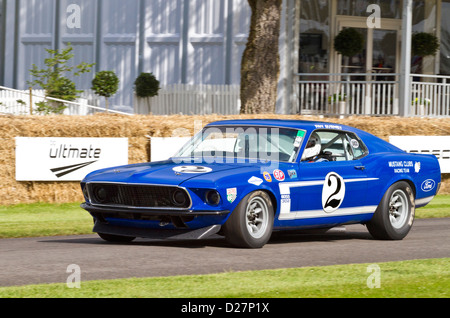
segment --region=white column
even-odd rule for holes
[[[399,115],[407,118],[410,114],[411,102],[411,94],[410,90],[411,86],[411,50],[412,28],[412,14],[413,0],[404,0],[403,2],[402,39],[402,50],[401,55],[402,59],[401,64],[401,70],[399,90],[400,94],[399,99]]]

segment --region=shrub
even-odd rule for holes
[[[434,35],[429,33],[422,32],[420,33],[415,33],[412,37],[412,52],[414,55],[423,57],[427,56],[431,56],[435,55],[438,51],[440,46],[438,38]]]
[[[337,52],[345,56],[351,57],[363,51],[364,47],[364,40],[363,35],[353,28],[346,28],[341,31],[335,38],[334,42],[334,46]]]
[[[152,73],[141,73],[136,80],[134,84],[135,84],[135,91],[137,96],[142,98],[149,97],[157,96],[160,88],[160,83]]]
[[[113,71],[102,71],[98,72],[92,82],[92,89],[97,95],[105,97],[106,103],[106,109],[110,108],[109,107],[108,98],[115,94],[118,90],[120,80]]]

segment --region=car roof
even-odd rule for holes
[[[233,125],[256,126],[268,126],[288,128],[303,129],[310,131],[321,128],[326,129],[331,129],[351,131],[361,131],[357,129],[349,126],[327,122],[316,121],[300,120],[294,120],[272,119],[241,119],[237,120],[227,120],[214,122],[209,124],[208,126],[218,126]]]

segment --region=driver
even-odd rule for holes
[[[322,150],[321,139],[319,135],[318,134],[314,132],[311,136],[309,140],[303,153],[302,160],[302,161],[315,162],[326,162],[331,161],[330,154],[329,152],[323,153]]]

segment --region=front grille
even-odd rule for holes
[[[95,204],[117,206],[125,206],[141,208],[172,208],[185,209],[191,207],[191,202],[189,196],[185,190],[177,187],[154,186],[146,185],[111,184],[110,184],[95,183],[93,184],[88,184],[88,189],[92,204]]]

